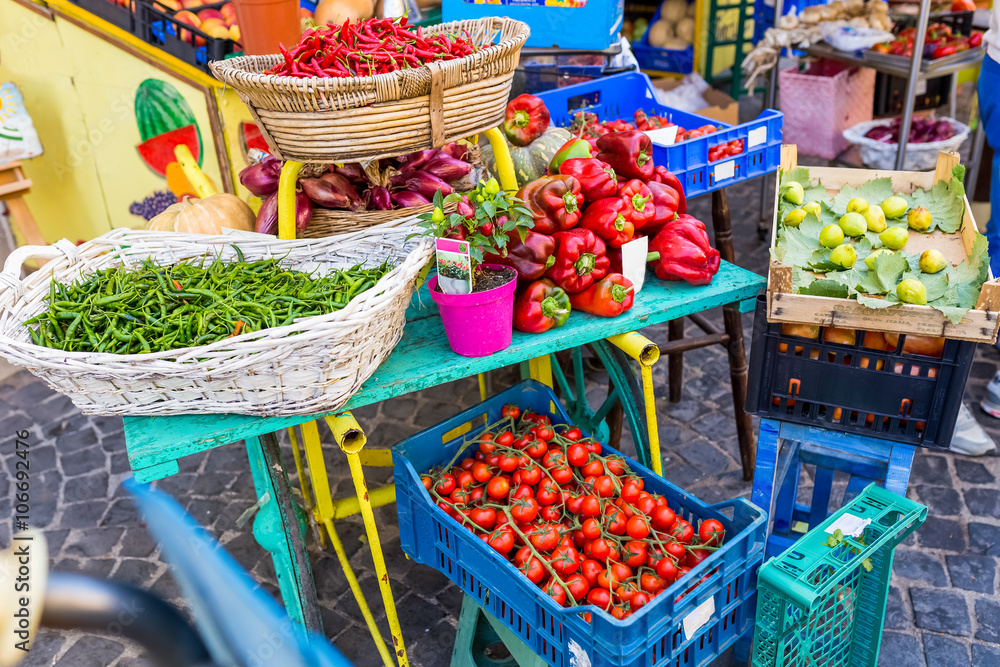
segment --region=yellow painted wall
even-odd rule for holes
[[[249,112],[232,91],[202,88],[125,50],[121,45],[92,33],[59,16],[52,21],[11,0],[0,0],[0,81],[12,81],[20,88],[45,152],[40,157],[25,161],[24,170],[34,185],[26,200],[46,241],[52,242],[64,237],[74,241],[92,238],[114,227],[144,225],[144,220],[129,213],[129,204],[167,188],[166,181],[145,163],[136,149],[141,140],[134,112],[135,90],[144,79],[153,78],[169,82],[188,103],[200,129],[203,156],[201,169],[217,184],[236,181],[235,176],[245,163],[239,141],[239,122],[250,119]],[[225,137],[231,148],[214,145],[206,94],[218,97]],[[221,175],[217,154],[219,150],[230,153],[233,173]]]

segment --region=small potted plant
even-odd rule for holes
[[[425,233],[437,238],[438,275],[429,280],[428,289],[438,307],[450,347],[459,355],[473,357],[487,356],[508,347],[511,343],[514,296],[517,274],[512,267],[483,263],[484,254],[505,255],[507,243],[516,233],[523,239],[534,222],[531,213],[520,201],[502,191],[495,178],[485,182],[480,181],[474,191],[465,195],[451,194],[446,197],[439,191],[435,194],[433,211],[421,215],[419,225],[425,228]],[[449,214],[444,213],[445,204],[457,202],[456,212]]]

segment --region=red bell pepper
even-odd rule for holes
[[[600,151],[597,157],[611,166],[621,178],[649,180],[653,176],[654,168],[652,142],[646,134],[637,130],[604,135],[598,139],[597,146]]]
[[[560,174],[560,167],[565,160],[575,158],[588,158],[592,157],[591,145],[587,140],[579,137],[571,137],[565,144],[556,151],[549,163],[547,172],[550,176]]]
[[[643,233],[648,236],[655,236],[664,225],[676,217],[681,198],[675,189],[668,185],[652,180],[645,184],[652,194],[655,213],[642,229]]]
[[[660,165],[655,167],[652,180],[672,187],[678,195],[679,199],[677,213],[682,214],[686,213],[686,199],[683,187],[681,183],[677,177],[664,166]]]
[[[556,286],[552,280],[546,278],[530,283],[514,305],[513,316],[513,327],[519,331],[527,333],[541,333],[565,324],[572,308],[569,297],[564,290]]]
[[[606,247],[602,240],[589,230],[579,228],[552,234],[556,242],[555,264],[547,270],[546,275],[554,280],[556,284],[570,294],[582,291],[606,275],[611,261],[606,256]]]
[[[658,278],[662,280],[684,280],[694,285],[708,285],[720,267],[720,253],[710,245],[709,238],[704,224],[696,219],[685,214],[666,225],[649,243],[649,252],[647,256]]]
[[[614,196],[618,187],[617,178],[614,170],[607,164],[594,158],[572,158],[563,162],[560,166],[560,174],[572,176],[580,182],[582,193],[586,202],[592,202],[602,198]]]
[[[617,196],[625,201],[630,210],[629,219],[636,231],[642,229],[648,222],[654,218],[656,211],[651,190],[639,179],[632,179],[620,185]]]
[[[531,281],[540,279],[548,268],[554,264],[555,241],[548,235],[528,230],[523,242],[517,230],[513,230],[507,234],[508,239],[504,255],[488,253],[484,254],[484,262],[509,266],[517,271],[519,281]]]
[[[596,234],[611,248],[619,248],[624,244],[631,240],[634,234],[634,226],[631,221],[632,207],[621,197],[607,197],[590,203],[585,210],[581,218],[580,227],[588,229]]]
[[[558,175],[543,177],[527,183],[517,194],[517,198],[523,201],[533,215],[535,232],[546,234],[567,230],[577,225],[579,221],[584,200],[579,182],[571,176]]]
[[[527,94],[522,94],[510,101],[506,108],[506,120],[503,126],[504,132],[509,142],[516,146],[526,146],[542,135],[547,130],[550,120],[550,114],[544,103],[540,98]]]
[[[628,310],[633,306],[634,292],[632,283],[620,273],[611,273],[582,292],[571,294],[569,298],[573,309],[604,317],[615,317]]]

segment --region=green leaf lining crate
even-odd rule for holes
[[[912,172],[814,167],[798,170],[796,146],[782,146],[781,170],[775,192],[775,205],[767,294],[767,321],[887,332],[995,343],[1000,323],[1000,284],[990,273],[985,239],[978,233],[962,184],[958,154],[941,152],[935,172]],[[925,234],[911,230],[904,252],[912,254],[935,248],[941,251],[952,266],[936,274],[920,273],[915,258],[899,269],[900,254],[876,258],[871,269],[862,260],[880,245],[877,233],[870,231],[852,246],[860,250],[854,267],[845,270],[832,264],[829,255],[806,231],[837,223],[850,196],[871,197],[873,207],[889,191],[903,195],[912,205],[923,205],[934,214],[933,232]],[[795,230],[804,230],[777,240],[787,229],[780,221],[794,205],[781,198],[782,183],[807,177],[803,203],[825,199],[819,217],[809,213]],[[896,280],[907,275],[919,277],[926,283],[929,306],[898,302],[895,292]],[[792,265],[808,255],[812,270]],[[890,220],[890,227],[901,222]]]
[[[801,538],[784,553],[764,563],[758,573],[758,595],[752,667],[773,667],[797,665],[823,665],[827,667],[874,667],[877,663],[895,547],[922,524],[927,514],[927,507],[871,484],[854,500]]]

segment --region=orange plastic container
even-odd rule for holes
[[[241,41],[245,55],[258,55],[275,54],[279,52],[279,42],[290,49],[298,42],[301,31],[297,0],[233,0],[241,32]]]

